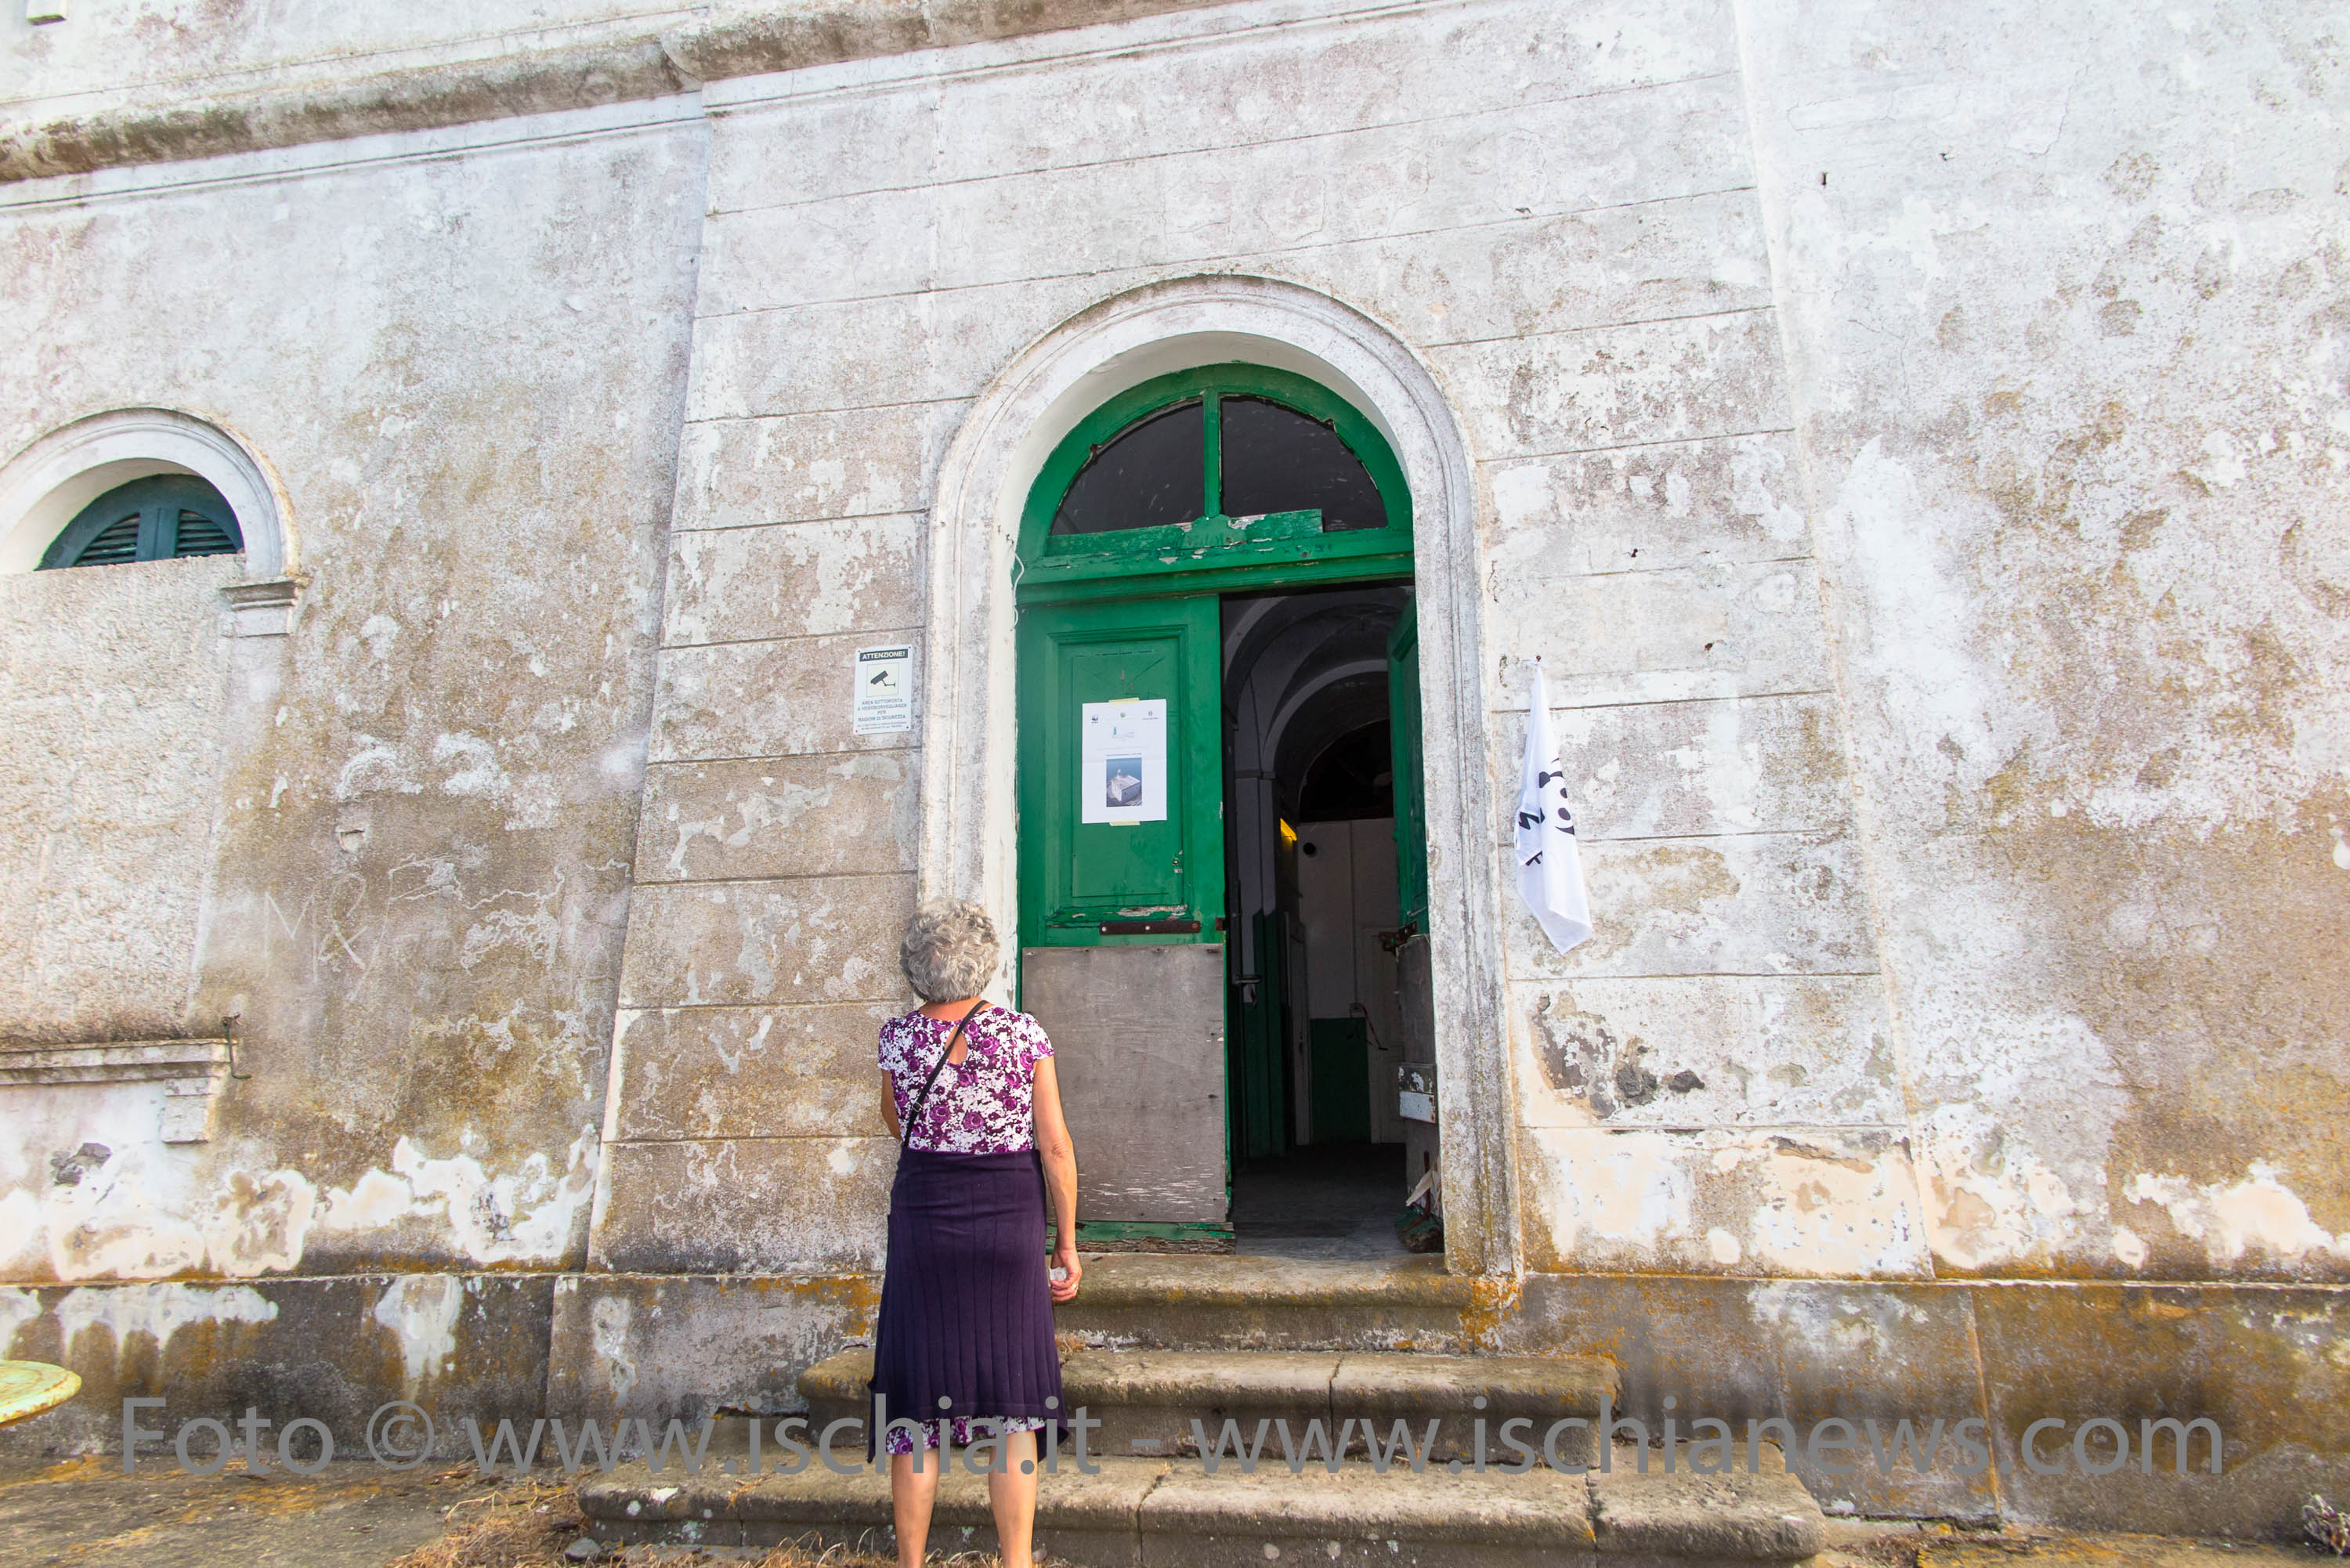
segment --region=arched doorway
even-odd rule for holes
[[[1400,953],[1432,1019],[1446,1268],[1505,1277],[1519,1267],[1511,1078],[1502,952],[1502,883],[1492,863],[1498,803],[1487,757],[1476,488],[1466,439],[1441,385],[1411,349],[1383,326],[1326,294],[1282,280],[1223,274],[1159,281],[1096,303],[1044,335],[1007,363],[960,421],[938,471],[929,550],[930,610],[920,655],[922,807],[919,896],[977,898],[1008,932],[1019,929],[1017,588],[1023,515],[1043,467],[1068,433],[1112,397],[1164,373],[1233,360],[1287,369],[1342,395],[1382,432],[1408,480],[1412,508],[1414,621],[1429,857],[1428,921]],[[1007,959],[1003,995],[1015,979]]]
[[[1017,546],[1021,1000],[1063,1044],[1061,1078],[1073,1120],[1092,1128],[1081,1205],[1087,1242],[1376,1255],[1397,1249],[1385,1223],[1404,1195],[1404,1138],[1388,1114],[1409,1034],[1395,1026],[1395,962],[1360,962],[1362,943],[1385,936],[1387,953],[1425,917],[1425,844],[1419,810],[1420,752],[1414,672],[1391,678],[1411,646],[1412,504],[1402,471],[1377,426],[1331,389],[1295,372],[1235,361],[1159,375],[1107,400],[1059,442],[1029,491]],[[1326,877],[1294,828],[1313,777],[1329,785],[1363,744],[1367,702],[1388,750],[1386,811],[1374,833],[1327,823],[1317,830],[1369,874]]]

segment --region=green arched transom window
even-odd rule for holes
[[[39,565],[42,569],[110,565],[236,553],[244,547],[234,513],[213,485],[191,474],[163,474],[138,480],[109,491],[82,510],[52,542]]]
[[[1022,597],[1029,600],[1134,591],[1136,577],[1209,573],[1222,589],[1278,569],[1286,582],[1409,572],[1411,532],[1410,501],[1400,467],[1378,430],[1347,400],[1305,377],[1249,364],[1224,364],[1159,377],[1111,400],[1083,421],[1055,449],[1029,493],[1021,540]]]

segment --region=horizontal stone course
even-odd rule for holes
[[[858,735],[853,728],[854,664],[858,649],[891,643],[915,646],[913,683],[918,703],[922,674],[921,635],[910,628],[665,649],[660,659],[649,761],[660,763],[905,749],[916,742],[920,720],[918,706],[913,732]]]
[[[673,533],[901,514],[928,504],[930,475],[967,410],[957,400],[750,418],[719,418],[686,424],[681,441],[680,472]]]
[[[1190,153],[922,185],[712,216],[700,307],[703,314],[984,286],[1133,267],[1189,266],[1240,255],[1682,197],[1752,185],[1743,149],[1743,108],[1736,78],[1725,75],[1611,95]],[[1575,159],[1545,158],[1544,145],[1574,144]],[[1279,193],[1272,200],[1233,202],[1240,189]],[[873,246],[873,234],[900,235],[911,243]],[[1480,168],[1486,179],[1458,179],[1461,168]]]
[[[1593,937],[1564,955],[1558,952],[1513,893],[1505,903],[1504,960],[1510,980],[1570,980],[1587,976],[1874,974],[1877,969],[1856,841],[1847,835],[1758,834],[1701,837],[1595,841],[1582,845],[1580,857],[1591,908],[1599,912]]]
[[[1483,460],[1529,458],[1787,430],[1792,423],[1774,313],[1758,289],[1733,289],[1717,301],[1710,271],[1672,283],[1664,300],[1644,301],[1637,286],[1553,314],[1539,264],[1504,278],[1525,305],[1510,304],[1510,321],[1471,316],[1467,341],[1440,320],[1424,348],[1452,388],[1473,455]],[[688,392],[689,421],[853,413],[975,398],[1016,354],[1058,323],[1120,291],[1192,270],[1182,264],[1114,261],[1097,271],[1055,274],[999,285],[812,303],[780,302],[771,308],[703,317],[694,324],[694,368]],[[1498,252],[1491,236],[1325,246],[1309,235],[1295,244],[1229,256],[1230,270],[1274,275],[1383,311],[1409,312],[1419,278],[1473,253],[1473,269],[1492,268]]]
[[[1879,976],[1690,975],[1653,977],[1594,976],[1565,981],[1518,981],[1510,986],[1510,1032],[1519,1067],[1520,1122],[1526,1126],[1688,1127],[1721,1126],[1897,1125],[1907,1114],[1895,1065],[1883,983]]]
[[[1675,1127],[1542,1126],[1519,1128],[1520,1166],[1550,1221],[1527,1241],[1527,1263],[1544,1272],[1664,1270],[1685,1273],[1792,1279],[1918,1280],[1932,1276],[1926,1210],[1903,1124],[1889,1125]]]
[[[1430,357],[1451,382],[1473,453],[1482,459],[1585,452],[1640,443],[1731,436],[1789,429],[1793,418],[1774,311],[1746,309],[1666,321],[1639,323],[1430,348]]]
[[[651,1009],[622,1012],[615,1030],[619,1077],[618,1133],[622,1140],[829,1136],[886,1137],[879,1089],[877,1043],[879,1025],[899,1009],[887,1002],[839,1004]]]
[[[874,1267],[880,1260],[896,1145],[892,1138],[865,1137],[741,1138],[607,1145],[608,1196],[590,1249],[590,1265],[599,1271],[698,1272],[853,1271]]]
[[[1837,833],[1850,828],[1853,812],[1835,700],[1828,692],[1800,691],[1753,696],[1553,708],[1551,721],[1580,842],[1702,837],[1756,833]],[[1512,843],[1524,745],[1522,713],[1496,712],[1489,722],[1487,743],[1496,847]]]
[[[649,766],[637,847],[637,882],[726,880],[913,871],[916,867],[919,798],[918,750],[796,756]]]
[[[663,613],[664,646],[837,634],[872,628],[903,628],[920,623],[923,598],[920,563],[922,528],[917,517],[889,515],[681,532],[672,535]]]
[[[751,83],[713,94],[721,114],[754,133],[717,139],[709,172],[712,212],[820,200],[874,190],[1209,151],[1229,152],[1310,134],[1412,125],[1440,103],[1455,115],[1634,91],[1736,71],[1734,36],[1717,0],[1675,0],[1638,14],[1582,13],[1534,4],[1489,5],[1266,27],[1202,16],[1200,40],[1179,49],[1089,50],[1053,61],[1053,91],[1039,92],[1034,58],[1051,46],[1011,46],[943,91],[911,62],[879,70],[852,86],[811,75],[808,96],[759,97]],[[1311,74],[1295,69],[1301,37],[1316,57]]]
[[[914,905],[911,876],[841,876],[736,882],[653,884],[634,890],[619,991],[621,1008],[806,1002],[898,1002],[905,996],[895,957],[903,921]]]
[[[1783,431],[1600,449],[1565,455],[1489,459],[1479,466],[1493,504],[1483,527],[1487,556],[1495,572],[1546,578],[1788,560],[1811,555],[1812,537],[1794,435]]]
[[[1823,636],[1815,567],[1807,558],[1746,563],[1713,563],[1659,571],[1629,571],[1601,576],[1547,576],[1525,570],[1495,574],[1488,655],[1505,661],[1504,701],[1524,701],[1531,680],[1510,666],[1543,658],[1553,705],[1570,707],[1821,692],[1833,687]]]

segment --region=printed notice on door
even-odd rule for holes
[[[1079,794],[1083,824],[1128,825],[1166,820],[1169,816],[1167,776],[1167,701],[1155,698],[1082,704]]]
[[[910,670],[912,650],[909,644],[858,649],[853,663],[853,733],[859,735],[910,732],[912,725]]]

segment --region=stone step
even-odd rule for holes
[[[1328,1442],[1349,1422],[1357,1423],[1350,1449],[1363,1451],[1366,1425],[1392,1448],[1395,1422],[1407,1422],[1413,1444],[1439,1461],[1474,1457],[1478,1421],[1484,1422],[1489,1462],[1513,1457],[1501,1441],[1503,1425],[1521,1417],[1531,1424],[1513,1434],[1538,1450],[1556,1422],[1575,1417],[1592,1424],[1560,1431],[1555,1448],[1564,1464],[1589,1463],[1597,1416],[1618,1387],[1616,1366],[1601,1356],[1543,1358],[1345,1351],[1184,1351],[1077,1349],[1063,1355],[1062,1382],[1066,1407],[1100,1424],[1087,1438],[1088,1453],[1115,1457],[1196,1455],[1201,1449],[1192,1423],[1212,1442],[1231,1420],[1238,1441],[1282,1454],[1280,1426],[1258,1435],[1260,1422],[1284,1423],[1301,1454],[1308,1441],[1307,1423],[1320,1421]],[[873,1352],[854,1347],[810,1366],[798,1382],[817,1429],[837,1418],[866,1417]],[[891,1411],[889,1416],[920,1418],[929,1413]]]
[[[1095,1568],[1485,1568],[1493,1564],[1729,1565],[1802,1563],[1820,1551],[1825,1524],[1813,1500],[1766,1444],[1756,1468],[1717,1478],[1663,1472],[1659,1453],[1641,1475],[1632,1449],[1616,1449],[1612,1470],[1575,1477],[1541,1467],[1525,1475],[1393,1469],[1381,1475],[1364,1463],[1293,1472],[1277,1463],[1243,1475],[1228,1463],[1211,1475],[1197,1461],[1133,1459],[1098,1460],[1097,1474],[1079,1474],[1068,1461],[1040,1479],[1035,1544],[1040,1555]],[[597,1541],[754,1548],[786,1543],[894,1552],[888,1475],[878,1468],[838,1474],[816,1465],[795,1476],[653,1475],[639,1462],[582,1482],[577,1490],[588,1533]],[[995,1550],[983,1477],[958,1469],[941,1479],[930,1545],[935,1554]]]
[[[1368,1349],[1467,1351],[1474,1348],[1478,1324],[1498,1315],[1503,1285],[1445,1273],[1440,1257],[1352,1262],[1171,1254],[1087,1254],[1083,1289],[1076,1301],[1055,1307],[1056,1330],[1098,1346],[1207,1349]]]

